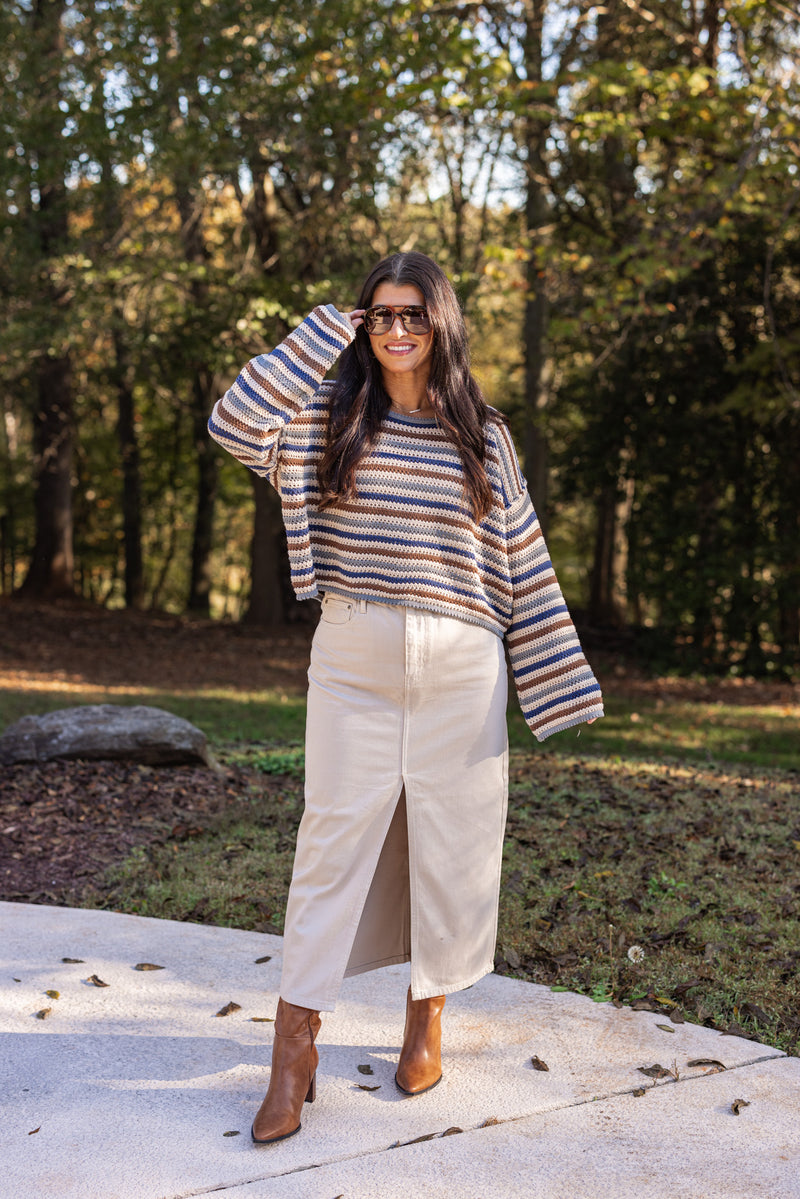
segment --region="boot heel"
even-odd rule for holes
[[[305,1101],[309,1103],[314,1102],[316,1097],[316,1071],[312,1077]]]

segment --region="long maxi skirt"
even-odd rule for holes
[[[418,999],[465,989],[493,969],[508,784],[508,754],[506,721],[507,675],[502,639],[480,626],[416,608],[328,594],[324,596],[310,659],[306,743],[306,791],[286,912],[281,994],[287,1002],[316,1010],[334,1011],[343,977],[410,960],[412,997]]]

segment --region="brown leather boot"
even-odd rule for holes
[[[316,1091],[316,1073],[319,1057],[314,1041],[322,1024],[318,1012],[290,1004],[279,999],[275,1023],[271,1071],[268,1091],[252,1125],[251,1138],[258,1145],[285,1139],[300,1130],[300,1115],[304,1101],[313,1103]]]
[[[442,1078],[441,1055],[441,1013],[445,1004],[445,995],[419,1000],[412,1000],[410,987],[407,998],[406,1019],[403,1044],[395,1077],[396,1086],[407,1095],[421,1094],[435,1086]]]

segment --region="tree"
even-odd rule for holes
[[[73,566],[71,477],[73,456],[73,413],[72,362],[64,334],[65,309],[69,303],[69,289],[61,268],[70,244],[68,180],[69,156],[64,129],[65,84],[62,22],[65,0],[34,0],[27,16],[25,35],[17,28],[18,77],[26,103],[18,132],[18,158],[24,160],[24,176],[17,185],[21,208],[16,208],[14,222],[30,247],[33,260],[34,311],[41,340],[36,356],[33,412],[35,479],[35,542],[22,592],[36,597],[73,594]],[[29,223],[30,236],[25,238],[24,217]]]

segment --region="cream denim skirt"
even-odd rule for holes
[[[507,806],[507,673],[502,639],[480,626],[419,609],[327,593],[313,641],[309,671],[305,799],[286,914],[281,995],[288,1002],[317,1010],[334,1011],[343,977],[410,960],[412,996],[415,1000],[467,988],[493,969],[503,840]]]

